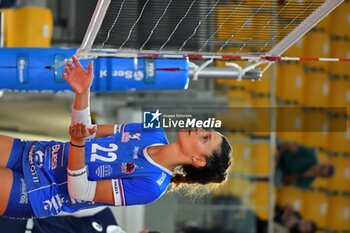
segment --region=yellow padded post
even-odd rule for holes
[[[29,6],[18,9],[9,9],[3,10],[4,14],[4,28],[5,37],[4,39],[6,47],[50,47],[53,30],[53,19],[51,11],[49,9],[40,7]]]

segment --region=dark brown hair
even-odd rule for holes
[[[172,178],[171,182],[177,185],[182,183],[193,184],[202,184],[204,185],[210,183],[220,183],[225,181],[227,175],[227,171],[231,163],[231,153],[232,149],[226,137],[222,136],[222,142],[219,148],[214,151],[212,155],[206,156],[206,165],[203,167],[197,168],[191,165],[183,165],[175,174]]]

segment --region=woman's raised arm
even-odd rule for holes
[[[73,64],[68,60],[65,67],[65,72],[62,76],[69,84],[75,92],[75,96],[73,105],[72,109],[71,122],[72,125],[79,122],[83,122],[90,129],[92,126],[90,114],[90,89],[94,77],[93,68],[93,62],[91,61],[88,66],[87,72],[82,66],[76,56],[72,56]],[[103,137],[114,134],[116,131],[116,125],[99,125],[94,135],[89,136],[89,138],[99,137]]]

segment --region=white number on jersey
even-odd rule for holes
[[[108,148],[103,147],[97,144],[93,143],[92,145],[92,149],[91,160],[93,162],[97,160],[103,161],[106,162],[114,162],[117,158],[117,154],[115,153],[118,148],[118,147],[116,144],[112,143],[110,143]],[[97,153],[99,152],[97,151],[108,152],[107,155],[103,155]]]

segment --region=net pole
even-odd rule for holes
[[[257,59],[260,59],[269,61],[273,62],[284,61],[318,61],[335,62],[350,62],[350,58],[330,58],[310,57],[287,57],[269,56],[263,56],[261,57],[257,57]]]
[[[325,2],[317,9],[302,22],[291,32],[276,45],[267,53],[278,56],[279,56],[289,48],[303,36],[332,11],[341,4],[345,0],[328,0]]]
[[[252,69],[242,74],[241,74],[240,70],[232,68],[214,67],[207,67],[197,73],[199,79],[222,79],[239,80],[240,78],[243,80],[250,80],[252,81],[261,79],[262,75],[262,73],[260,69]],[[189,71],[189,75],[192,79],[196,73],[196,69],[190,67]]]
[[[97,4],[94,12],[89,24],[88,28],[86,32],[82,43],[80,47],[77,51],[77,55],[79,56],[89,51],[90,51],[91,48],[97,35],[107,11],[109,6],[111,2],[111,0],[99,0]]]
[[[270,123],[269,154],[268,159],[269,163],[268,186],[268,230],[267,228],[268,233],[274,233],[274,219],[275,211],[274,188],[275,164],[275,159],[274,154],[276,146],[276,113],[275,109],[276,105],[276,75],[277,77],[276,66],[271,62],[264,68],[263,72],[268,69],[270,69],[269,73],[270,75],[269,85],[270,87],[270,95],[269,99],[270,105],[270,115],[269,117]],[[277,10],[276,6],[273,12],[276,13],[278,9]],[[273,27],[274,31],[276,28],[276,24]],[[277,14],[277,15],[281,13],[281,9]],[[287,4],[289,4],[289,0]],[[275,39],[273,36],[273,40]]]
[[[270,88],[270,132],[269,151],[270,149],[269,158],[269,167],[270,167],[269,171],[268,194],[269,194],[268,199],[268,233],[273,233],[274,225],[274,213],[275,201],[274,192],[275,184],[274,186],[275,166],[275,162],[274,153],[276,146],[276,138],[277,140],[276,131],[276,75],[276,65],[273,65],[270,69],[270,84],[269,82]]]

